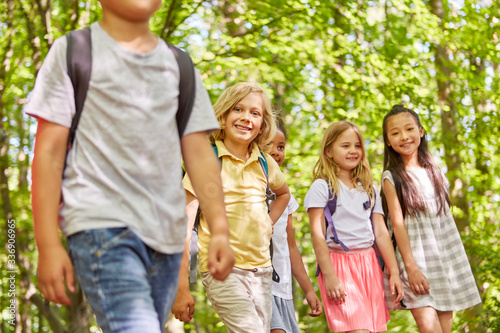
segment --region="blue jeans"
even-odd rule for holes
[[[109,228],[83,231],[68,237],[68,244],[70,256],[74,266],[75,273],[87,300],[96,316],[99,325],[104,333],[112,332],[129,333],[141,332],[154,333],[164,332],[164,327],[177,293],[178,275],[182,253],[168,255],[157,252],[146,245],[130,230],[126,228]]]

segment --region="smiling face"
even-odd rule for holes
[[[272,148],[270,152],[269,151],[270,154],[277,163],[280,167],[281,166],[284,160],[285,152],[285,146],[286,144],[285,137],[284,133],[280,130],[278,129],[274,138],[272,142],[271,141]]]
[[[229,141],[235,144],[239,145],[243,144],[249,146],[254,139],[262,132],[261,128],[263,121],[263,112],[264,114],[262,96],[258,93],[249,93],[237,103],[228,114],[225,123],[225,142]]]
[[[364,153],[361,141],[359,136],[353,128],[348,128],[341,134],[338,137],[325,151],[328,157],[332,158],[334,162],[338,165],[341,171],[352,172],[363,160]]]
[[[394,149],[404,160],[417,156],[418,152],[418,148],[420,145],[424,132],[422,127],[418,125],[417,121],[409,112],[403,112],[388,118],[386,127],[387,131],[387,140],[386,144]]]

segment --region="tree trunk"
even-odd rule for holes
[[[242,4],[237,2],[223,0],[217,2],[219,9],[223,15],[223,21],[225,25],[225,28],[229,36],[233,38],[244,36],[247,32],[247,29],[244,24],[239,18],[243,14],[246,12]]]
[[[441,110],[442,136],[442,140],[444,147],[444,159],[448,168],[447,176],[450,182],[450,197],[452,204],[458,208],[460,212],[455,214],[455,220],[459,231],[463,231],[470,224],[469,215],[469,211],[467,195],[468,184],[462,177],[462,165],[463,161],[460,155],[461,151],[460,147],[461,143],[458,138],[460,134],[457,127],[457,112],[453,92],[452,71],[449,62],[449,55],[451,52],[447,45],[438,42],[435,46],[435,61],[437,73],[436,77],[438,89],[438,96],[439,106]],[[444,9],[442,0],[432,0],[430,3],[432,13],[441,19],[440,25],[444,33],[445,30],[442,23],[445,17]]]
[[[483,93],[478,93],[478,89],[476,87],[472,87],[471,97],[473,108],[474,106],[475,118],[474,122],[475,128],[474,135],[475,139],[474,141],[477,146],[475,150],[475,167],[480,173],[474,178],[474,188],[479,196],[484,196],[491,187],[491,183],[490,170],[486,162],[491,161],[491,155],[484,143],[485,142],[479,138],[488,131],[488,125],[483,119],[486,110],[487,98]],[[475,65],[475,70],[473,70],[474,76],[484,78],[485,70],[485,60],[477,57],[472,53],[469,58],[471,65]]]
[[[459,135],[460,134],[457,127],[457,113],[453,91],[452,72],[450,64],[449,55],[452,53],[446,44],[439,42],[435,45],[435,52],[436,76],[438,88],[438,97],[441,110],[441,114],[443,137],[442,139],[445,150],[444,158],[448,169],[447,175],[450,182],[450,198],[452,202],[461,212],[453,214],[459,231],[462,231],[470,225],[470,219],[467,190],[469,186],[466,180],[462,178],[463,172],[461,167],[462,163]],[[443,35],[446,29],[443,24],[445,17],[445,11],[442,0],[430,0],[431,12],[440,19],[440,25]],[[470,320],[478,316],[482,308],[481,304],[465,310],[465,317]],[[480,332],[486,331],[478,324],[475,326],[469,326],[469,331]],[[469,260],[480,260],[473,256]]]

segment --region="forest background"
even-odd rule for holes
[[[166,0],[151,22],[152,30],[166,40],[190,52],[214,103],[224,88],[240,81],[260,83],[272,97],[274,104],[283,110],[289,133],[289,139],[284,169],[289,186],[300,205],[312,180],[312,168],[318,157],[319,145],[324,129],[332,122],[342,119],[352,120],[362,128],[375,181],[379,182],[383,163],[382,118],[393,104],[403,103],[420,114],[438,164],[444,170],[449,181],[453,210],[483,301],[482,305],[455,314],[454,332],[500,332],[500,261],[499,228],[500,154],[498,140],[500,125],[499,106],[500,64],[500,4],[492,0],[469,1],[459,0],[338,0],[207,1]],[[97,332],[94,320],[80,294],[75,295],[72,308],[46,303],[37,289],[36,274],[37,253],[34,242],[30,198],[30,170],[36,121],[23,114],[23,109],[45,55],[55,39],[72,30],[87,26],[101,17],[97,0],[2,0],[0,4],[0,231],[0,281],[0,332]],[[192,322],[180,328],[186,332],[221,332],[225,330],[207,301],[202,285],[192,285],[196,299],[196,316]],[[307,216],[302,206],[294,216],[296,238],[312,281],[315,263]],[[328,332],[325,317],[309,318],[301,289],[294,285],[295,303],[300,325],[304,332]],[[389,327],[390,332],[413,332],[417,329],[408,311],[393,312]],[[173,331],[181,323],[170,321],[167,330]]]

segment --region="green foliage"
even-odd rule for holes
[[[395,311],[390,313],[391,319],[388,324],[388,332],[395,332],[393,333],[399,332],[403,333],[410,332],[418,332],[418,329],[410,311]]]
[[[495,332],[500,330],[499,231],[500,156],[498,140],[500,128],[500,82],[499,5],[496,1],[466,2],[392,0],[355,1],[351,0],[327,1],[307,0],[237,1],[166,0],[151,21],[151,29],[161,37],[187,50],[191,55],[214,102],[225,88],[239,81],[251,81],[261,84],[283,112],[289,132],[287,154],[283,169],[293,194],[301,205],[312,180],[312,169],[317,160],[323,131],[333,121],[350,118],[362,129],[375,181],[379,181],[382,169],[383,144],[381,126],[383,116],[393,104],[403,103],[419,112],[437,162],[451,179],[459,178],[467,197],[466,206],[454,209],[456,216],[468,216],[468,224],[461,234],[483,299],[483,306],[455,314],[454,332]],[[36,291],[36,257],[32,228],[29,189],[29,164],[33,148],[35,121],[22,114],[22,110],[44,57],[55,39],[73,29],[83,27],[101,17],[98,1],[8,1],[0,4],[0,170],[9,179],[0,183],[2,220],[11,213],[16,222],[19,276],[16,296],[34,331],[50,331],[48,322],[29,299]],[[189,332],[225,332],[199,283],[194,293],[197,299],[195,320],[184,327]],[[315,262],[307,215],[302,206],[294,216],[294,226],[298,245],[314,285]],[[296,308],[301,328],[306,332],[327,332],[326,317],[309,318],[302,290],[294,290]],[[416,331],[409,311],[391,312],[390,332]],[[1,272],[2,290],[0,294],[2,332],[14,331],[7,323],[6,271]],[[453,112],[457,120],[455,132],[441,119],[445,112]],[[53,307],[66,327],[70,312],[66,307]],[[450,155],[460,161],[459,167],[449,169]],[[448,99],[443,99],[440,81],[447,84]],[[430,5],[442,3],[442,16]],[[446,58],[436,57],[440,48],[445,48]],[[0,262],[5,268],[7,255],[1,252]],[[1,233],[0,242],[6,244],[6,233]],[[450,135],[458,141],[449,142]]]

